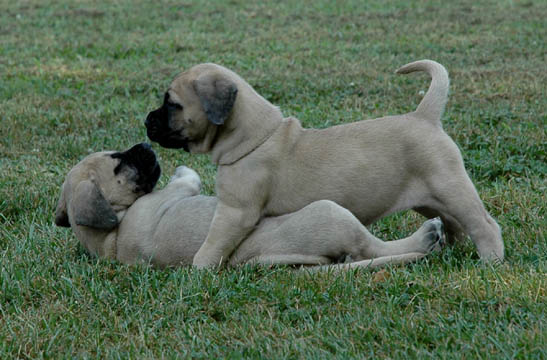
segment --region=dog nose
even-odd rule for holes
[[[158,128],[158,124],[154,114],[153,113],[155,112],[150,112],[152,113],[149,113],[144,123],[147,131],[147,135],[152,141],[156,141],[157,139]]]
[[[148,128],[151,126],[152,120],[151,122],[152,118],[151,120],[152,116],[152,113],[149,113],[146,118],[144,123],[147,128]]]

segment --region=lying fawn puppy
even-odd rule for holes
[[[191,265],[194,256],[206,238],[218,202],[217,198],[199,195],[201,183],[196,171],[183,166],[178,168],[167,186],[162,190],[152,192],[160,175],[160,168],[155,155],[148,144],[139,144],[124,152],[99,152],[87,156],[69,172],[62,187],[60,199],[56,211],[56,225],[71,227],[81,244],[92,254],[121,261],[126,264],[147,263],[159,267]],[[407,263],[423,257],[432,251],[440,248],[444,241],[443,226],[440,219],[427,220],[420,229],[408,238],[385,242],[373,236],[349,211],[331,201],[320,199],[297,211],[283,216],[264,218],[250,235],[237,248],[228,261],[230,265],[251,263],[268,264],[313,265],[326,265],[345,268]]]

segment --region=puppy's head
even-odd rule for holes
[[[217,127],[224,125],[230,116],[235,102],[238,90],[233,73],[215,64],[202,64],[194,67],[176,77],[173,81],[165,94],[161,107],[149,113],[145,122],[148,137],[153,141],[158,142],[161,146],[169,148],[181,148],[187,151],[196,152],[206,152],[210,150],[210,146],[216,133]]]
[[[118,222],[116,212],[125,210],[141,196],[152,191],[159,178],[161,171],[154,152],[148,144],[143,143],[134,146],[125,152],[101,152],[92,154],[86,157],[69,172],[62,187],[60,199],[57,206],[55,221],[56,225],[66,227],[78,225],[103,230],[110,230],[117,226]]]

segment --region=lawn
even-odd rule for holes
[[[546,214],[547,5],[546,1],[326,1],[142,1],[0,0],[0,358],[175,358],[425,358],[546,358]],[[481,263],[470,241],[462,242],[413,265],[389,268],[380,276],[366,269],[342,273],[311,274],[286,268],[246,267],[209,272],[187,268],[164,270],[125,266],[87,256],[69,229],[54,226],[54,212],[64,175],[81,158],[100,149],[120,150],[147,139],[143,122],[147,113],[159,105],[169,81],[181,70],[201,62],[218,62],[240,73],[262,95],[308,127],[321,127],[414,110],[430,80],[425,75],[395,76],[394,70],[405,63],[428,57],[445,65],[451,75],[451,90],[443,125],[461,148],[468,170],[487,208],[502,227],[507,260],[497,267]],[[184,164],[199,171],[206,194],[214,193],[215,168],[206,156],[189,155],[180,151],[163,149],[154,144],[164,171],[159,186],[164,185],[176,166]],[[424,219],[410,211],[388,217],[370,227],[377,236],[390,240],[414,232]]]

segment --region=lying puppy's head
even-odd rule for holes
[[[152,191],[160,176],[161,171],[155,155],[149,144],[141,143],[123,152],[100,152],[89,155],[76,165],[68,174],[62,187],[61,194],[56,211],[55,223],[59,226],[68,227],[78,225],[103,230],[110,230],[117,226],[118,222],[116,212],[125,210],[141,196]]]
[[[207,152],[216,132],[217,127],[223,125],[228,119],[235,104],[238,88],[237,83],[241,81],[238,76],[225,68],[214,64],[200,64],[181,74],[174,79],[164,96],[163,104],[157,109],[149,113],[145,122],[148,137],[162,146],[168,148],[182,148],[186,151],[197,152]]]

